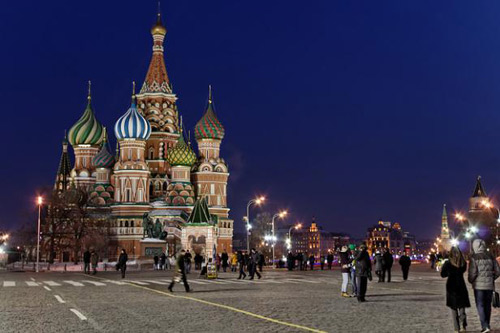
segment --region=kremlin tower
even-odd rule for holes
[[[68,142],[66,132],[62,144],[62,152],[55,183],[54,186],[54,190],[59,193],[63,192],[69,189],[71,182],[71,163],[68,154]]]

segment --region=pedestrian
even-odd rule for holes
[[[466,262],[462,253],[458,247],[453,246],[450,251],[449,258],[443,265],[441,269],[441,277],[447,278],[446,287],[446,305],[452,310],[452,318],[455,332],[465,332],[467,325],[465,309],[466,307],[470,307],[470,303],[468,293],[463,275],[466,270]]]
[[[341,272],[342,276],[341,295],[343,297],[350,297],[348,293],[347,292],[347,287],[349,282],[349,278],[351,265],[351,260],[349,257],[348,249],[347,246],[343,246],[339,255],[340,259]]]
[[[254,279],[254,275],[257,274],[258,279],[261,279],[262,276],[261,275],[257,270],[257,266],[260,259],[260,255],[259,254],[254,247],[251,250],[250,257],[250,261],[249,270],[250,280],[252,280]]]
[[[380,251],[377,250],[375,254],[374,259],[375,272],[378,277],[378,283],[383,282],[383,276],[382,278],[383,270],[383,258],[380,252]]]
[[[325,258],[323,255],[321,256],[320,257],[320,266],[321,270],[324,270]]]
[[[408,278],[409,270],[411,265],[411,261],[410,257],[405,254],[404,254],[400,256],[399,263],[401,266],[403,277],[404,280],[406,281]]]
[[[293,263],[294,257],[291,251],[288,251],[287,260],[287,267],[289,271],[292,271],[293,269]]]
[[[182,249],[176,261],[175,273],[169,286],[168,289],[171,292],[173,292],[173,288],[176,282],[180,282],[181,278],[184,285],[185,289],[186,292],[190,292],[191,290],[188,284],[185,267],[186,261],[185,257],[186,253],[184,249]]]
[[[469,265],[468,280],[473,286],[475,301],[481,324],[482,332],[490,332],[490,326],[491,310],[493,293],[495,289],[495,281],[500,275],[500,268],[498,263],[492,255],[486,249],[486,245],[484,241],[480,239],[475,239],[472,245],[473,253],[470,259]]]
[[[221,256],[218,254],[216,254],[216,269],[218,273],[220,271],[221,263]]]
[[[299,270],[302,271],[303,269],[303,254],[304,253],[300,252],[297,255],[297,259],[299,267]]]
[[[223,272],[226,272],[227,268],[229,265],[228,260],[229,262],[229,257],[227,252],[228,251],[224,250],[221,256]]]
[[[356,273],[356,264],[355,257],[356,259],[358,253],[354,244],[350,244],[349,247],[349,257],[351,261],[351,270],[350,274],[353,291],[352,297],[357,297],[357,290],[358,281]]]
[[[187,250],[184,255],[185,265],[185,273],[188,274],[190,273],[191,267],[191,262],[192,256],[189,250]]]
[[[333,255],[333,254],[329,249],[327,256],[327,260],[328,270],[331,270],[332,268],[333,258],[334,260]]]
[[[154,259],[154,270],[158,270],[159,268],[159,259],[158,255],[155,255],[153,259]]]
[[[232,255],[231,260],[231,272],[235,272],[237,271],[238,261],[238,257],[237,253],[234,252]]]
[[[431,264],[430,268],[433,269],[435,268],[436,259],[436,255],[433,253],[431,253],[429,257],[430,262]]]
[[[160,257],[160,268],[161,270],[165,270],[166,269],[165,265],[166,267],[166,255],[163,251]]]
[[[201,265],[203,261],[203,257],[198,253],[196,253],[194,258],[195,264],[195,270],[201,270]]]
[[[371,263],[369,255],[367,251],[367,245],[363,244],[359,246],[360,250],[355,259],[356,261],[356,266],[357,288],[357,298],[358,302],[364,302],[366,301],[365,297],[366,295],[368,280],[372,280],[371,267]]]
[[[86,274],[90,274],[90,264],[91,254],[88,249],[84,252],[83,256],[84,268],[84,273]]]
[[[265,263],[265,258],[263,254],[262,253],[258,253],[259,255],[258,265],[259,271],[260,272],[262,273],[263,269],[264,261]]]
[[[96,275],[97,271],[97,268],[99,259],[98,254],[94,251],[96,250],[92,249],[91,254],[90,260],[92,267],[93,271],[93,275]]]
[[[310,270],[313,270],[314,268],[315,258],[313,254],[311,254],[309,258]]]
[[[389,249],[385,247],[383,257],[383,271],[382,275],[383,279],[383,282],[385,282],[385,277],[387,277],[387,282],[391,283],[391,272],[394,260],[392,255]]]
[[[245,279],[246,275],[244,271],[245,263],[245,258],[242,252],[243,251],[238,251],[237,255],[238,257],[239,271],[239,275],[238,279]]]
[[[120,270],[122,278],[125,278],[126,266],[126,264],[128,260],[128,256],[125,250],[126,249],[122,249],[118,261],[117,266],[117,270]]]

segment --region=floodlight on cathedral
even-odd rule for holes
[[[79,120],[70,128],[68,135],[68,140],[73,147],[80,145],[98,145],[102,143],[103,139],[103,126],[98,122],[96,118],[91,104],[91,99],[90,82],[89,80],[89,84],[88,101],[87,106],[83,114]]]
[[[142,140],[146,140],[150,137],[151,131],[151,126],[149,122],[138,112],[135,101],[135,82],[134,85],[134,92],[132,98],[131,106],[124,115],[119,118],[115,125],[115,134],[118,140],[131,139]]]

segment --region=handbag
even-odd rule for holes
[[[498,292],[494,291],[493,290],[492,305],[495,308],[499,308],[500,306],[500,296]]]

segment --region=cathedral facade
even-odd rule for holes
[[[233,222],[229,217],[227,198],[228,166],[219,153],[225,130],[215,112],[211,88],[209,87],[207,107],[193,130],[198,152],[194,150],[183,126],[182,117],[177,107],[177,97],[172,88],[165,65],[163,44],[167,32],[158,13],[156,24],[151,29],[153,44],[151,62],[139,93],[135,94],[135,83],[129,109],[119,117],[113,127],[113,132],[118,142],[115,156],[110,152],[108,131],[96,118],[93,110],[89,83],[89,89],[87,106],[81,118],[71,127],[63,144],[63,152],[54,190],[64,191],[74,187],[87,193],[89,208],[108,223],[110,235],[108,258],[115,258],[123,247],[132,258],[146,258],[165,252],[172,255],[182,248],[211,258],[215,252],[232,251]],[[68,143],[72,146],[74,153],[74,165],[72,169],[68,153]]]

